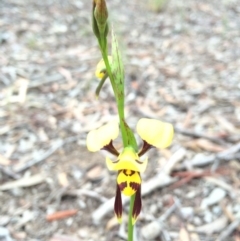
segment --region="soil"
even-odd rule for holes
[[[85,240],[89,241],[126,240],[126,232],[128,203],[124,207],[123,225],[118,226],[111,207],[97,223],[92,214],[115,196],[116,174],[108,172],[105,166],[106,152],[90,153],[86,148],[86,137],[88,132],[117,117],[117,111],[110,83],[105,84],[97,101],[95,94],[98,81],[94,75],[96,65],[101,58],[97,43],[91,28],[91,14],[92,2],[87,0],[0,0],[0,7],[0,241],[72,241]],[[177,1],[163,0],[134,1],[107,0],[109,20],[117,35],[124,60],[126,88],[125,110],[129,126],[134,130],[139,118],[146,117],[171,122],[175,128],[175,136],[172,146],[165,150],[152,150],[148,153],[149,167],[142,177],[144,183],[162,172],[173,156],[181,150],[184,154],[170,169],[169,174],[173,181],[164,187],[160,185],[144,196],[142,212],[136,225],[137,240],[182,241],[215,240],[240,241],[240,195],[239,191],[240,163],[240,31],[240,8],[237,0],[222,1],[186,0]],[[75,214],[61,219],[47,220],[52,213],[75,210]],[[152,229],[148,225],[157,221],[160,225]],[[114,144],[121,150],[120,137]],[[140,147],[142,141],[136,136]],[[231,231],[230,225],[235,225]]]

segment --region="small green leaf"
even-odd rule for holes
[[[127,124],[124,117],[124,69],[121,55],[116,37],[113,30],[112,31],[112,62],[111,69],[114,85],[115,92],[115,96],[117,101],[118,109],[119,113],[120,125],[122,136],[124,147],[128,146],[132,146],[137,152],[137,144],[134,135],[132,131]]]
[[[116,93],[115,92],[116,96],[118,102],[122,103],[122,107],[124,103],[124,69],[122,60],[121,55],[116,37],[112,29],[112,64],[111,69],[114,81]]]

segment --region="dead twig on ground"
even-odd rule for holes
[[[221,145],[226,146],[226,142],[223,140],[219,138],[206,135],[205,135],[201,133],[196,132],[187,130],[182,128],[176,127],[174,129],[176,133],[180,133],[180,134],[196,138],[201,138],[206,139],[217,144]]]
[[[214,163],[215,160],[223,161],[240,160],[240,143],[236,143],[238,144],[234,145],[226,150],[219,153],[218,154],[206,155],[195,156],[195,158],[186,161],[179,166],[178,166],[177,170],[185,169],[189,169],[186,167],[200,167],[208,165]]]
[[[240,219],[236,219],[236,220],[230,223],[220,234],[216,241],[223,241],[227,240],[227,239],[240,224]]]
[[[222,167],[213,172],[210,170],[203,171],[203,170],[194,171],[190,171],[178,172],[172,174],[173,177],[182,177],[182,179],[181,179],[172,185],[170,188],[174,189],[179,187],[189,182],[193,179],[195,178],[199,178],[207,176],[212,176],[217,174],[221,174],[221,175],[229,173],[229,170],[228,170],[223,167]]]
[[[60,148],[66,144],[68,144],[76,141],[80,138],[79,134],[78,136],[69,137],[64,140],[60,140],[53,144],[52,147],[47,150],[47,151],[37,158],[31,160],[19,167],[15,168],[15,172],[19,173],[20,172],[24,171],[32,166],[37,164],[43,161],[50,156]]]
[[[19,179],[20,177],[20,175],[14,172],[7,167],[0,165],[0,171],[1,171],[8,176],[14,179]]]
[[[87,196],[98,200],[103,203],[104,203],[109,200],[108,199],[94,191],[81,189],[76,189],[78,190],[66,190],[62,195],[62,196],[66,195],[73,196],[79,196],[77,197],[83,196]]]

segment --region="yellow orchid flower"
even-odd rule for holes
[[[143,140],[143,146],[140,152],[136,153],[136,151],[130,146],[125,147],[121,153],[118,152],[113,145],[112,141],[117,138],[119,131],[119,127],[117,122],[111,122],[95,130],[89,132],[87,138],[87,148],[93,152],[101,150],[106,150],[118,157],[117,160],[113,161],[108,157],[106,157],[106,162],[107,168],[111,171],[118,171],[116,194],[114,207],[115,213],[120,223],[121,222],[122,212],[122,207],[121,192],[128,197],[136,194],[133,206],[132,219],[132,223],[134,224],[141,210],[141,178],[140,173],[145,172],[148,162],[147,158],[140,162],[140,157],[152,147],[165,148],[171,144],[173,137],[173,127],[170,123],[162,122],[158,120],[143,118],[138,121],[136,129],[138,134]]]
[[[103,59],[101,59],[97,65],[96,69],[95,74],[96,77],[101,80],[105,75],[106,73],[106,67]],[[111,66],[112,62],[112,57],[110,56],[108,56],[109,63]]]

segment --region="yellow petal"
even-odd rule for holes
[[[143,162],[139,161],[139,158],[137,154],[132,147],[125,147],[123,151],[119,156],[117,161],[116,162],[112,162],[107,156],[106,161],[107,168],[111,171],[117,171],[126,169],[138,172],[144,172],[146,169],[148,161],[147,157]]]
[[[98,151],[105,146],[109,144],[111,140],[113,140],[117,138],[119,134],[119,130],[118,123],[117,121],[112,121],[95,130],[90,131],[87,136],[87,147],[89,151],[94,152]]]
[[[139,136],[149,144],[154,146],[158,148],[164,148],[169,147],[171,143],[173,138],[174,130],[172,124],[153,119],[143,118],[138,121],[136,129]]]
[[[98,151],[103,147],[101,143],[101,140],[98,140],[98,134],[97,130],[93,130],[89,132],[87,136],[87,147],[89,151],[94,152]]]
[[[106,71],[106,69],[105,64],[103,59],[101,59],[97,65],[96,69],[95,74],[96,77],[101,80],[103,77]],[[112,61],[112,57],[110,56],[108,56],[109,63],[111,66]]]
[[[104,125],[98,129],[98,139],[101,140],[102,146],[108,145],[111,140],[115,140],[118,137],[119,133],[119,128],[118,121],[114,120],[116,121],[112,121]]]

